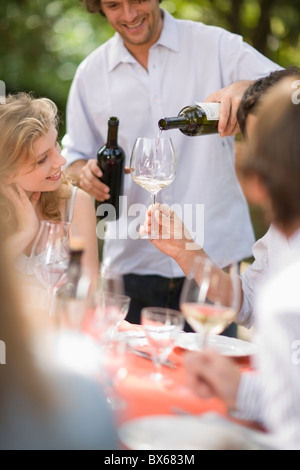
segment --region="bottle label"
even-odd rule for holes
[[[202,108],[205,112],[207,117],[207,120],[216,121],[220,120],[219,119],[220,113],[220,103],[208,103],[196,102],[196,106],[197,105]]]

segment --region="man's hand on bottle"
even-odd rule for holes
[[[98,166],[96,159],[89,159],[82,167],[79,176],[79,186],[87,192],[97,200],[101,202],[109,199],[109,187],[98,179],[102,176],[102,172]]]
[[[237,81],[224,88],[221,89],[209,95],[205,100],[205,102],[220,102],[220,114],[218,130],[222,137],[234,135],[239,132],[239,126],[237,120],[237,111],[244,93],[249,86],[254,82],[252,81]]]

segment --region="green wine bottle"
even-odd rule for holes
[[[220,103],[195,103],[197,104],[184,107],[176,117],[168,117],[160,119],[158,123],[159,130],[179,129],[184,134],[188,136],[197,136],[201,135],[214,134],[218,132],[219,115]]]

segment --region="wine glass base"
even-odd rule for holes
[[[107,396],[106,401],[111,410],[115,411],[127,409],[127,405],[125,401],[120,399],[121,398],[115,398],[111,396]]]
[[[151,240],[150,239],[152,238],[148,235],[150,234],[145,233],[143,234],[139,233],[139,239]]]
[[[159,372],[154,372],[147,376],[146,379],[151,381],[153,384],[158,386],[165,387],[171,386],[173,385],[173,381]]]

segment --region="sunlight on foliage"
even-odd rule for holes
[[[37,95],[46,95],[55,100],[63,115],[64,113],[69,89],[78,64],[92,51],[112,36],[114,32],[104,17],[99,14],[88,13],[80,0],[2,0],[0,4],[0,80],[5,81],[8,92],[19,90],[33,91]],[[294,64],[300,66],[300,42],[299,35],[300,13],[300,2],[296,0],[270,0],[271,9],[269,17],[263,14],[261,2],[257,0],[241,0],[237,2],[230,0],[164,0],[160,6],[178,18],[189,19],[223,27],[229,30],[243,35],[246,41],[253,44],[257,38],[257,28],[260,16],[267,27],[270,19],[270,28],[266,28],[267,32],[256,47],[273,60],[284,66]],[[240,7],[237,13],[233,6]]]

